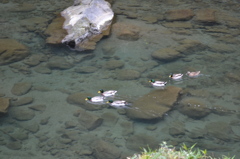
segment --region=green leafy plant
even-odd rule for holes
[[[236,157],[228,157],[223,155],[221,158],[214,158],[210,156],[207,155],[207,150],[201,150],[194,147],[198,144],[195,144],[190,147],[183,143],[179,151],[175,150],[175,147],[166,144],[168,143],[164,142],[160,144],[160,148],[155,150],[152,150],[148,145],[146,149],[144,148],[142,148],[142,154],[135,154],[131,157],[127,157],[127,159],[233,159]]]

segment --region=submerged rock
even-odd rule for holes
[[[82,125],[89,130],[93,130],[100,126],[102,124],[103,120],[102,118],[92,114],[85,111],[80,111],[79,121],[81,124]]]
[[[75,49],[80,51],[87,50],[92,50],[95,48],[96,42],[100,40],[101,39],[103,35],[108,35],[109,33],[109,29],[114,15],[113,11],[112,11],[109,3],[103,0],[75,0],[75,2],[73,6],[69,7],[60,13],[66,19],[64,23],[63,28],[67,30],[68,34],[62,41],[62,43],[67,44],[70,48]]]
[[[170,48],[163,48],[165,49],[161,49],[156,51],[151,54],[151,56],[155,59],[162,61],[172,61],[177,59],[181,57],[182,57],[181,53],[174,49]]]
[[[194,97],[185,97],[180,103],[179,111],[187,116],[195,119],[199,119],[204,117],[211,113],[210,107],[210,103],[200,98]]]
[[[138,26],[126,23],[118,22],[113,25],[113,34],[116,34],[116,37],[119,39],[129,41],[135,41],[139,39],[140,37],[140,28]]]
[[[12,150],[18,150],[22,148],[21,142],[19,141],[11,141],[5,146],[8,148]]]
[[[115,46],[114,47],[112,43],[108,42],[107,43],[106,42],[104,46],[102,46],[102,51],[105,56],[103,57],[105,58],[109,58],[113,56],[116,51],[116,47]]]
[[[66,121],[65,123],[65,127],[66,129],[73,128],[77,126],[77,122],[73,121]]]
[[[34,54],[30,56],[23,61],[23,63],[29,66],[35,66],[39,64],[40,62],[48,60],[46,59],[48,58],[44,55],[40,54]]]
[[[63,57],[58,56],[54,56],[50,58],[48,63],[47,64],[48,68],[51,69],[58,69],[62,70],[69,69],[73,67],[73,64],[69,62]]]
[[[128,69],[122,69],[124,70],[120,70],[116,72],[117,79],[120,80],[135,80],[139,78],[140,78],[141,75],[140,72],[136,71],[138,70]]]
[[[177,49],[175,50],[185,55],[193,54],[193,53],[202,51],[208,48],[207,46],[203,44],[199,41],[190,39],[184,39],[186,40],[182,40],[178,46],[174,47],[174,49]]]
[[[205,128],[207,130],[207,134],[212,137],[217,138],[224,141],[228,141],[232,139],[234,139],[235,134],[234,133],[231,127],[228,123],[219,121],[215,122],[212,122],[206,125]]]
[[[120,125],[122,128],[122,136],[129,136],[129,135],[134,133],[133,122],[129,121],[123,121],[125,122],[121,122]]]
[[[99,159],[108,159],[106,158],[116,159],[120,158],[121,153],[120,149],[113,144],[102,140],[98,140],[94,142],[93,141],[92,147],[94,154],[95,157]]]
[[[27,2],[20,4],[19,6],[12,9],[9,11],[18,12],[27,12],[34,11],[36,8],[34,4],[32,3],[25,3]]]
[[[50,117],[46,117],[44,118],[40,121],[41,126],[42,125],[44,125],[48,124]]]
[[[46,107],[46,105],[32,105],[34,106],[30,106],[27,108],[37,111],[45,111]]]
[[[12,94],[19,96],[23,95],[28,93],[32,87],[32,84],[27,82],[21,82],[19,83],[15,83],[12,89],[11,90]]]
[[[24,45],[20,43],[13,39],[0,39],[0,65],[4,65],[15,62],[22,60],[29,55],[29,49]]]
[[[31,120],[35,115],[35,113],[31,110],[23,108],[17,107],[13,109],[11,109],[10,114],[12,117],[13,118],[20,121],[24,121]]]
[[[30,97],[24,97],[22,98],[21,98],[16,101],[11,102],[11,106],[21,106],[29,104],[33,102],[34,100],[34,98]]]
[[[162,118],[165,113],[172,109],[172,108],[174,104],[177,100],[180,92],[182,89],[178,87],[172,86],[170,86],[163,90],[156,90],[149,93],[140,98],[136,101],[134,102],[132,107],[138,109],[127,109],[127,116],[131,118],[138,119],[155,119]]]
[[[9,66],[13,71],[14,72],[18,72],[24,74],[24,75],[31,74],[31,68],[30,70],[29,66],[21,64],[10,64]]]
[[[152,149],[156,149],[159,145],[159,142],[152,136],[148,136],[145,134],[137,134],[133,135],[127,138],[126,143],[126,147],[129,149],[136,151],[140,151],[142,147],[143,148],[148,147]]]
[[[20,128],[16,129],[15,130],[12,134],[11,132],[11,137],[12,137],[18,141],[19,140],[24,140],[28,139],[28,133],[23,129],[18,129]]]
[[[194,15],[194,14],[193,10],[189,9],[183,9],[181,10],[172,10],[168,11],[165,13],[165,17],[167,21],[177,21],[184,20],[182,21],[186,20],[190,20]]]
[[[171,124],[168,130],[169,130],[169,134],[174,137],[180,137],[185,135],[185,127],[184,123],[178,122],[180,121],[175,121],[175,122]]]
[[[103,125],[111,127],[112,126],[116,125],[116,124],[118,120],[118,117],[113,113],[107,112],[101,115],[101,116],[103,119]]]
[[[64,22],[64,18],[59,15],[54,19],[53,19],[51,23],[48,26],[44,33],[47,36],[46,43],[51,44],[60,44],[62,39],[67,35],[66,29],[65,31],[62,27],[62,26]]]
[[[49,67],[45,64],[42,64],[38,65],[38,66],[34,68],[34,71],[38,72],[36,73],[47,74],[51,74],[52,72],[52,70],[48,68]]]
[[[78,73],[92,73],[98,70],[98,68],[93,66],[83,66],[76,68],[74,71]]]
[[[234,48],[230,46],[223,43],[217,43],[219,44],[214,44],[209,46],[209,50],[213,52],[226,53],[230,53],[235,52]]]
[[[240,19],[236,16],[234,16],[234,15],[227,12],[219,11],[219,10],[215,12],[214,12],[217,20],[222,24],[224,24],[228,27],[235,28],[239,28],[240,26]],[[224,31],[228,30],[230,29],[226,29]]]
[[[215,15],[216,10],[214,9],[209,8],[205,9],[201,9],[197,11],[195,21],[199,23],[210,24],[214,24],[218,23],[217,19]]]
[[[21,123],[20,126],[26,130],[30,132],[35,133],[39,131],[39,124],[37,123]]]
[[[123,62],[119,60],[110,60],[105,63],[105,68],[110,70],[114,70],[118,68],[122,68],[124,66],[124,62]]]
[[[10,105],[10,99],[8,98],[0,98],[0,113],[6,113],[8,108]]]

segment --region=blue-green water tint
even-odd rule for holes
[[[36,72],[37,66],[29,66],[22,61],[12,64],[1,66],[0,71],[1,78],[0,93],[16,101],[24,97],[34,97],[33,103],[17,107],[23,109],[34,111],[34,118],[27,121],[15,120],[13,111],[16,107],[11,106],[7,115],[1,117],[0,146],[1,158],[82,158],[87,159],[100,158],[94,143],[107,149],[107,153],[112,152],[120,159],[140,151],[140,147],[148,144],[155,147],[164,140],[178,147],[183,142],[189,145],[196,143],[198,147],[209,150],[211,154],[217,156],[221,154],[240,157],[240,119],[239,110],[240,97],[239,90],[240,86],[239,57],[239,4],[233,1],[195,2],[191,0],[182,2],[164,1],[117,1],[112,5],[117,17],[112,33],[109,37],[101,40],[94,51],[75,52],[63,46],[53,46],[45,44],[44,30],[54,17],[56,13],[71,5],[73,1],[30,1],[5,1],[0,4],[1,17],[0,24],[1,31],[0,35],[1,39],[14,39],[30,48],[31,55],[45,55],[40,65],[44,66],[48,64],[51,57],[57,56],[65,59],[74,66],[66,70],[52,69],[50,74],[44,74]],[[132,102],[154,90],[147,81],[152,78],[167,81],[169,85],[183,88],[183,94],[175,105],[173,110],[165,114],[163,119],[150,121],[128,119],[123,109],[110,108],[106,105],[94,111],[87,110],[91,114],[103,118],[103,123],[95,129],[89,131],[80,120],[82,107],[66,102],[69,95],[76,92],[87,93],[96,96],[99,89],[111,89],[118,90],[117,99],[122,99]],[[181,101],[189,97],[200,98],[207,103],[203,108],[212,111],[207,116],[199,119],[193,119],[181,113]],[[165,60],[159,61],[152,58],[151,54],[158,49],[170,48],[182,50],[179,46],[187,44],[186,40],[200,43],[192,48],[181,53],[181,57],[171,60]],[[174,24],[174,27],[170,27],[170,23],[164,19],[164,12],[176,9],[192,9],[195,15],[191,20],[183,21]],[[197,11],[206,8],[214,9],[218,24],[197,23],[196,18]],[[122,40],[117,37],[117,31],[119,27],[139,31],[139,39],[134,41]],[[19,82],[27,82],[32,84],[32,90],[23,96],[14,96],[11,91],[14,84]],[[172,73],[183,73],[200,70],[203,75],[196,78],[189,78],[185,76],[182,81],[171,81],[168,76]],[[121,80],[119,71],[127,69],[135,70],[141,75],[131,80]],[[125,66],[115,69],[109,69],[107,61],[120,60]],[[19,4],[29,9],[24,11],[16,8]],[[46,19],[41,23],[33,22],[40,17]],[[39,105],[47,106],[45,110],[36,110],[40,109]],[[35,106],[35,111],[28,108]]]

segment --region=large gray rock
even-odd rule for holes
[[[74,5],[69,7],[60,13],[66,19],[64,23],[63,28],[67,30],[68,34],[61,42],[67,44],[70,48],[75,49],[80,51],[85,50],[91,50],[95,48],[96,42],[100,40],[105,33],[104,32],[104,31],[109,29],[113,18],[114,14],[109,3],[104,0],[75,0]],[[101,35],[102,33],[103,35],[99,37],[98,35]]]

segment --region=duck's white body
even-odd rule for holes
[[[190,77],[198,77],[200,75],[200,71],[192,72],[189,71],[185,74],[188,75]]]
[[[104,96],[96,96],[92,97],[87,97],[85,100],[95,103],[102,102],[104,102],[105,98]]]
[[[181,79],[183,75],[184,74],[179,73],[177,74],[171,74],[169,77],[175,80]]]
[[[110,106],[117,107],[122,107],[129,106],[129,102],[128,104],[127,102],[123,100],[113,101],[110,100],[106,103],[109,103]]]
[[[116,90],[111,90],[105,91],[101,90],[97,92],[106,97],[115,96],[117,92]]]
[[[152,86],[157,87],[163,87],[168,83],[164,81],[153,81],[155,82],[151,82]]]

